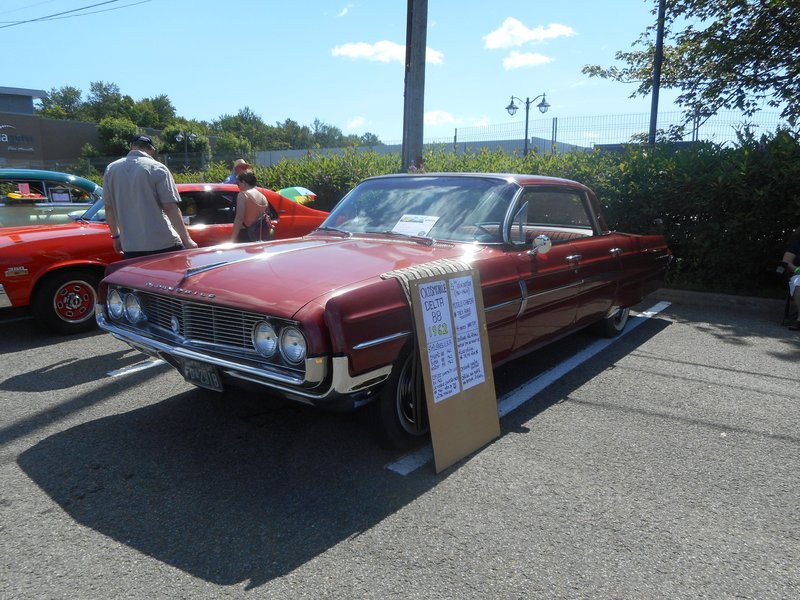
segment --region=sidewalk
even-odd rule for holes
[[[650,298],[654,298],[671,302],[675,304],[687,304],[707,306],[716,305],[721,308],[728,308],[740,310],[751,310],[761,312],[772,317],[779,319],[784,310],[784,300],[772,298],[765,298],[701,292],[668,288],[661,288],[651,294]]]

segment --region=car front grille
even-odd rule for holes
[[[188,301],[178,298],[148,293],[140,293],[144,310],[152,324],[173,332],[192,342],[235,348],[251,352],[253,348],[251,336],[254,324],[264,319],[264,315],[217,306]],[[177,321],[178,331],[174,331],[173,318]]]

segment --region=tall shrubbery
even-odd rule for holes
[[[780,131],[769,138],[758,141],[745,134],[736,148],[704,143],[681,146],[630,146],[619,152],[581,152],[521,155],[483,149],[456,154],[443,147],[428,150],[423,159],[427,172],[475,172],[540,174],[568,178],[584,183],[597,193],[611,228],[631,232],[650,232],[659,218],[675,257],[669,281],[676,287],[736,293],[777,295],[783,292],[783,282],[773,274],[789,233],[800,224],[800,143],[790,132]],[[313,207],[329,211],[358,181],[369,176],[401,171],[400,156],[348,151],[340,155],[323,155],[312,151],[299,161],[284,160],[274,166],[256,168],[259,183],[273,189],[296,185],[308,187],[318,194]],[[222,181],[231,165],[214,164],[206,172],[181,175],[181,181]]]

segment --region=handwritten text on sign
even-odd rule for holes
[[[436,281],[420,285],[419,290],[434,399],[437,403],[460,392],[485,381],[485,375],[481,348],[480,333],[472,277],[468,276],[450,279],[448,288],[447,281]],[[456,362],[456,345],[458,358]]]

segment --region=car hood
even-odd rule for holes
[[[428,246],[405,240],[360,237],[345,239],[315,235],[263,244],[225,245],[120,262],[110,268],[105,282],[206,302],[289,318],[309,302],[323,296],[329,296],[390,271],[445,258],[471,259],[464,254],[474,255],[481,248],[466,244],[436,244]]]
[[[108,233],[108,227],[104,223],[70,222],[57,225],[31,225],[0,228],[0,248],[23,243],[29,243],[75,236],[98,232]]]

